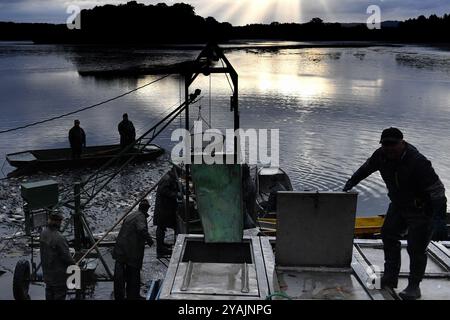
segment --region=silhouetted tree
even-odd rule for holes
[[[195,14],[195,9],[192,5],[184,3],[147,5],[133,0],[125,4],[98,6],[92,9],[80,11],[81,30],[68,30],[65,25],[0,23],[0,40],[21,40],[32,39],[38,42],[69,43],[85,43],[144,44],[183,43],[214,41],[226,41],[230,39],[271,39],[304,41],[325,40],[350,40],[412,42],[450,42],[450,15],[446,14],[440,17],[434,14],[428,17],[422,16],[401,22],[390,21],[382,23],[382,30],[369,30],[365,24],[350,25],[337,23],[327,23],[317,16],[305,24],[291,23],[251,24],[233,27],[229,22],[220,23],[213,17],[204,18]]]
[[[319,25],[323,24],[323,20],[320,18],[316,17],[312,19],[311,20],[309,23],[315,25]]]

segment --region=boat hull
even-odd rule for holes
[[[108,145],[104,146],[96,146],[84,148],[80,159],[72,159],[72,152],[70,148],[39,150],[33,150],[10,154],[6,155],[6,159],[11,166],[15,167],[19,170],[26,170],[27,173],[38,170],[46,170],[72,168],[91,167],[99,166],[104,164],[117,156],[121,150],[120,145]],[[125,161],[134,156],[133,162],[146,161],[150,161],[155,159],[164,154],[165,150],[157,145],[152,144],[148,146],[142,151],[134,149],[120,157],[120,161]]]
[[[384,222],[385,216],[381,215],[376,216],[366,217],[356,217],[355,221],[355,225],[354,236],[357,238],[372,238],[380,236],[382,226]],[[273,215],[273,217],[258,218],[258,224],[264,234],[270,236],[276,236],[277,222],[276,215]]]

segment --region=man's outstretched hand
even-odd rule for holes
[[[354,186],[354,184],[349,180],[348,180],[343,189],[343,192],[347,192],[351,190]]]

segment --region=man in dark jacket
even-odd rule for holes
[[[168,228],[175,229],[176,225],[176,214],[178,205],[177,198],[179,187],[177,179],[176,167],[172,169],[164,175],[157,189],[156,195],[154,215],[154,223],[157,227],[156,234],[157,252],[157,256],[160,257],[166,256],[171,254],[171,250],[164,242],[166,229]]]
[[[40,253],[43,272],[44,281],[46,285],[46,300],[65,300],[67,291],[67,268],[75,263],[70,253],[68,244],[59,231],[63,217],[59,214],[53,213],[50,214],[47,227],[42,230],[40,237]]]
[[[147,219],[150,206],[147,200],[142,200],[139,206],[139,210],[132,213],[126,217],[123,223],[116,241],[112,256],[115,260],[114,290],[115,300],[121,300],[125,298],[125,291],[127,299],[134,300],[141,299],[140,292],[140,272],[142,267],[145,245],[153,246],[153,241],[148,231]]]
[[[380,142],[382,146],[364,163],[348,181],[343,190],[348,191],[374,172],[379,170],[388,190],[388,195],[391,201],[381,233],[384,247],[385,261],[384,274],[381,280],[382,287],[396,288],[401,265],[401,245],[400,240],[407,232],[408,252],[410,259],[410,271],[408,287],[399,294],[404,299],[418,299],[421,295],[419,285],[425,273],[427,258],[426,250],[432,237],[439,238],[444,238],[448,235],[445,224],[446,216],[446,205],[445,188],[433,168],[430,161],[418,151],[415,147],[403,140],[403,135],[399,129],[390,128],[383,131]]]
[[[244,216],[244,229],[248,229],[255,228],[256,226],[254,221],[257,221],[256,210],[255,212],[256,196],[256,187],[250,173],[250,168],[248,164],[244,163],[242,166],[242,184],[243,194]]]
[[[72,151],[72,158],[75,159],[79,159],[81,156],[83,147],[86,147],[86,136],[84,131],[80,126],[80,121],[75,119],[74,123],[74,127],[71,128],[69,132],[69,140]]]
[[[118,129],[120,136],[120,144],[122,149],[126,147],[134,142],[136,138],[136,134],[135,129],[133,124],[128,118],[128,114],[126,113],[124,114],[123,115],[123,120],[119,123],[118,128]]]

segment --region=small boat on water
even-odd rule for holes
[[[257,213],[259,218],[276,218],[276,212],[270,212],[266,209],[264,204],[268,202],[272,187],[276,184],[280,184],[286,191],[293,191],[292,183],[289,177],[286,172],[282,169],[277,167],[262,167],[257,171],[256,180],[256,205]]]
[[[84,148],[83,152],[80,159],[73,159],[71,149],[69,148],[38,150],[32,150],[9,154],[7,154],[6,159],[11,166],[15,167],[20,171],[26,171],[27,173],[38,170],[54,169],[75,168],[91,166],[99,166],[116,157],[121,151],[120,145],[106,145],[102,146],[93,146]],[[161,147],[155,144],[150,144],[142,150],[134,148],[120,157],[120,159],[128,159],[134,157],[133,161],[148,161],[153,160],[164,154],[165,150]]]

